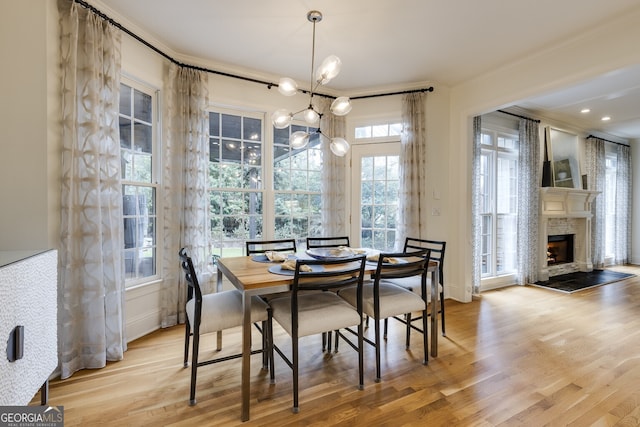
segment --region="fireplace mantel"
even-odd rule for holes
[[[591,271],[593,267],[591,257],[591,220],[593,215],[591,209],[592,202],[600,192],[596,191],[557,187],[541,187],[540,192],[539,243],[539,269],[538,280],[548,280],[549,277],[574,271]],[[574,234],[574,262],[550,267],[547,262],[547,248],[548,236],[557,234]]]
[[[577,218],[592,218],[591,203],[600,192],[596,191],[567,188],[557,187],[542,187],[540,190],[540,216],[547,216]]]

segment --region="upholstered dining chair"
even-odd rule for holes
[[[297,248],[295,239],[277,239],[275,240],[262,240],[246,241],[246,255],[263,254],[268,251],[296,253]]]
[[[190,399],[190,405],[196,405],[196,391],[197,369],[202,366],[225,361],[241,357],[241,353],[226,356],[203,361],[199,361],[199,347],[201,335],[243,325],[242,293],[236,289],[203,295],[192,260],[183,247],[179,252],[180,263],[185,275],[187,286],[187,292],[185,332],[184,367],[188,367],[189,340],[192,336]],[[262,353],[268,357],[271,338],[270,332],[269,315],[270,308],[264,301],[254,296],[252,300],[251,320],[262,333],[262,350],[252,350],[252,354]],[[263,356],[263,368],[267,367],[267,358]],[[261,322],[261,327],[257,326],[256,322]],[[220,346],[216,350],[221,351]]]
[[[363,312],[374,320],[375,337],[373,342],[365,337],[364,341],[375,347],[376,365],[376,382],[381,381],[381,369],[380,356],[381,350],[380,321],[384,319],[393,318],[398,320],[406,325],[406,348],[410,348],[410,334],[412,329],[419,331],[423,336],[423,364],[428,364],[428,344],[426,288],[429,250],[425,249],[416,252],[388,253],[380,253],[377,260],[376,270],[372,275],[372,280],[365,284],[363,288]],[[421,282],[421,294],[415,293],[391,283],[390,279],[405,278],[407,277],[418,277]],[[357,289],[352,287],[339,290],[338,295],[354,306],[358,304]],[[413,312],[421,312],[423,321],[422,329],[415,327],[410,320]],[[404,319],[399,318],[403,315]]]
[[[404,247],[404,252],[426,249],[430,249],[430,260],[438,262],[439,294],[440,305],[438,309],[441,319],[441,325],[442,335],[446,337],[445,322],[444,282],[444,261],[446,245],[445,241],[430,240],[406,237]],[[420,290],[420,281],[415,277],[413,278],[395,279],[390,281],[395,284],[416,292]],[[384,333],[386,336],[387,325],[385,321],[385,328]],[[428,281],[431,280],[429,274]],[[416,317],[412,320],[418,320]]]
[[[297,259],[291,293],[287,296],[270,300],[272,317],[291,337],[291,357],[287,356],[280,348],[273,344],[270,360],[274,360],[273,351],[277,352],[286,364],[292,369],[293,381],[293,413],[299,412],[299,342],[300,338],[332,330],[358,352],[359,390],[364,388],[363,356],[362,291],[366,257],[360,254],[352,258],[336,260]],[[353,306],[338,296],[334,290],[348,287],[354,289]],[[357,326],[357,342],[355,343],[341,333],[340,329]],[[271,379],[275,383],[275,374],[272,362]],[[308,268],[312,271],[303,271]]]
[[[336,236],[334,237],[307,237],[306,241],[307,249],[320,248],[333,248],[341,246],[350,246],[349,236]]]
[[[306,243],[307,249],[321,248],[319,249],[328,248],[336,248],[341,246],[350,247],[350,241],[348,236],[330,236],[328,237],[306,237]],[[332,341],[331,332],[322,333],[322,350],[325,351],[331,352],[332,348]]]

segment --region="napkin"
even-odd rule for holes
[[[291,259],[293,260],[288,260],[282,263],[281,267],[282,269],[291,270],[295,271],[296,267],[296,260]],[[301,265],[300,267],[300,271],[307,272],[313,271],[311,267],[307,265]]]
[[[362,254],[366,253],[366,250],[362,249],[352,248],[345,246],[340,246],[336,248],[331,250],[330,253],[333,255],[340,255],[344,253],[352,254],[356,255],[358,254]]]
[[[288,255],[275,251],[265,251],[265,255],[269,261],[276,262],[281,262],[287,260],[288,256]]]
[[[383,257],[383,263],[386,263],[395,264],[399,262],[396,258],[390,257]],[[367,256],[367,260],[369,261],[378,262],[380,254],[373,254],[375,255],[371,255]]]

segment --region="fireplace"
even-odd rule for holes
[[[565,263],[572,263],[574,260],[574,234],[564,234],[562,235],[549,235],[547,245],[547,265],[555,265]]]
[[[547,280],[551,277],[577,271],[591,271],[593,267],[591,257],[591,221],[592,217],[591,204],[599,192],[587,190],[559,187],[541,187],[540,192],[540,205],[538,251],[538,280]]]

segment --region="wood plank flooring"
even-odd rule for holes
[[[399,323],[390,321],[390,336],[382,352],[382,382],[374,383],[374,356],[372,347],[365,348],[365,390],[357,390],[357,354],[343,343],[339,353],[328,356],[321,352],[320,337],[308,337],[301,342],[300,414],[291,413],[291,370],[276,356],[276,385],[269,384],[268,372],[261,370],[261,356],[252,356],[251,420],[242,425],[369,426],[640,426],[640,277],[633,278],[570,295],[530,286],[508,288],[484,293],[468,305],[447,300],[447,337],[439,337],[439,355],[423,367],[419,334],[413,334],[411,351],[404,350],[404,331]],[[199,369],[196,407],[188,406],[190,369],[182,368],[183,326],[158,331],[131,343],[123,361],[108,364],[105,369],[80,371],[68,379],[51,381],[49,405],[64,405],[65,426],[234,426],[240,423],[240,366],[239,359]],[[224,333],[225,354],[239,350],[240,329]],[[276,326],[277,343],[287,349],[288,336]],[[205,355],[214,348],[214,336],[203,340]],[[640,274],[640,269],[627,267],[618,270]],[[39,404],[39,396],[35,396],[32,404]]]

